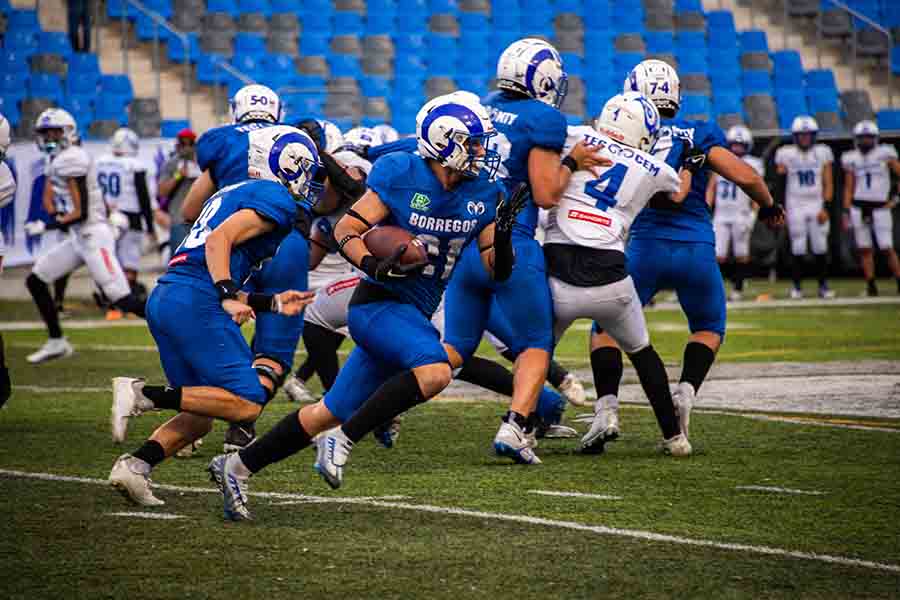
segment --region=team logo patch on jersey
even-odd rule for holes
[[[479,202],[469,201],[467,204],[467,211],[471,214],[477,216],[484,215],[486,208],[483,202]]]
[[[426,212],[430,210],[430,199],[427,195],[420,193],[416,193],[412,198],[410,202],[410,209]]]
[[[567,212],[570,219],[583,221],[602,226],[609,226],[613,222],[607,217],[602,215],[598,215],[578,210],[571,209]]]

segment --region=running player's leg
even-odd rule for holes
[[[738,293],[735,299],[740,299],[738,296],[742,294],[745,281],[750,275],[750,265],[751,261],[750,250],[750,240],[754,222],[750,219],[737,222],[733,225],[733,247],[735,258],[735,271],[733,280],[734,288]]]
[[[111,228],[104,224],[96,224],[79,232],[77,239],[77,249],[93,280],[114,307],[124,312],[130,312],[144,318],[145,310],[145,304],[132,291],[115,251],[115,239]]]
[[[26,357],[29,363],[37,363],[69,355],[74,351],[64,336],[59,320],[59,313],[50,292],[49,284],[67,276],[82,264],[73,237],[69,237],[38,258],[26,281],[26,285],[47,328],[49,338],[42,348]]]
[[[828,266],[828,237],[830,229],[830,223],[827,219],[823,224],[818,221],[818,210],[817,212],[809,217],[810,244],[813,255],[814,254],[817,271],[819,296],[823,298],[832,298],[835,294],[829,287],[827,282]]]

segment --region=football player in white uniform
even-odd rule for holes
[[[742,299],[743,286],[749,270],[750,260],[750,239],[755,219],[752,202],[749,196],[733,182],[712,172],[707,189],[707,203],[714,207],[713,223],[716,245],[716,254],[720,265],[727,263],[729,252],[733,253],[735,264],[733,279],[733,289],[729,296],[729,301],[737,301]],[[753,138],[749,129],[742,125],[735,125],[726,132],[726,140],[732,153],[748,164],[759,176],[764,176],[764,164],[760,158],[748,154],[753,146]]]
[[[6,152],[11,142],[9,121],[0,113],[0,208],[4,207],[14,200],[16,188],[16,181],[5,159]],[[6,364],[2,336],[0,336],[0,409],[4,406],[11,394],[11,385],[8,368]],[[5,248],[3,236],[0,234],[0,275],[2,273]]]
[[[153,212],[159,208],[148,189],[147,166],[138,159],[139,139],[135,132],[127,128],[119,128],[110,139],[111,153],[101,156],[96,163],[97,183],[111,213],[110,220],[121,232],[116,244],[117,255],[132,289],[136,289],[137,278],[145,233],[154,233]]]
[[[791,129],[794,143],[780,148],[776,151],[775,162],[779,180],[779,189],[784,191],[783,195],[793,258],[793,287],[790,293],[792,299],[802,299],[802,258],[811,250],[816,262],[819,282],[819,297],[832,298],[836,295],[827,285],[827,259],[830,207],[833,197],[832,163],[834,159],[832,151],[827,145],[814,142],[819,129],[814,117],[799,116],[794,119]]]
[[[879,129],[873,121],[860,121],[853,130],[856,149],[844,153],[841,158],[844,175],[843,207],[849,214],[863,271],[867,284],[867,296],[878,296],[874,273],[873,240],[884,254],[900,291],[900,262],[893,247],[893,224],[891,211],[897,201],[892,198],[890,186],[891,172],[900,178],[900,164],[896,148],[889,144],[879,144]]]
[[[39,147],[49,158],[45,171],[47,179],[43,199],[44,207],[52,217],[51,222],[31,221],[24,224],[27,235],[41,235],[45,230],[58,229],[67,233],[63,241],[39,256],[25,282],[48,329],[49,339],[40,349],[27,357],[28,362],[35,363],[71,355],[74,350],[63,335],[56,307],[47,285],[85,265],[95,283],[113,307],[143,316],[144,304],[133,296],[115,252],[115,235],[107,219],[107,211],[90,156],[84,149],[77,145],[76,123],[69,113],[62,109],[50,108],[41,113],[36,121],[35,130]]]
[[[574,172],[558,206],[550,209],[544,249],[555,314],[554,337],[558,341],[576,318],[592,318],[626,352],[634,365],[663,432],[663,449],[670,454],[683,457],[691,454],[691,447],[676,414],[664,365],[651,344],[639,297],[626,268],[625,244],[632,221],[656,193],[668,193],[676,204],[682,202],[691,188],[691,173],[685,170],[681,178],[672,167],[648,153],[655,141],[660,127],[659,111],[651,102],[636,91],[613,96],[605,105],[593,127],[570,127],[567,148],[583,141],[587,146],[600,146],[613,161],[613,166]],[[605,442],[619,437],[618,398],[606,396],[597,400],[592,427],[582,439],[582,450],[602,453]]]

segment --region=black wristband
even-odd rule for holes
[[[561,165],[567,167],[574,174],[578,169],[578,165],[574,158],[569,155],[562,159]]]
[[[236,299],[239,289],[238,285],[232,279],[223,279],[215,283],[214,286],[218,294],[220,301],[223,301],[227,299]]]
[[[370,254],[363,257],[359,266],[360,270],[373,279],[377,279],[378,258]]]
[[[256,293],[249,293],[247,303],[256,313],[267,312],[273,312],[273,305],[274,295],[270,294]]]

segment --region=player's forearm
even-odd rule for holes
[[[185,221],[192,222],[198,217],[206,200],[215,192],[215,186],[208,171],[204,171],[202,175],[193,182],[190,188],[182,206],[182,215]]]
[[[853,175],[850,173],[845,171],[845,175],[843,195],[843,207],[848,210],[851,207],[854,187]]]
[[[774,200],[767,186],[762,178],[757,176],[751,184],[746,186],[740,186],[743,191],[749,196],[754,203],[761,207],[768,207],[774,205]]]
[[[158,189],[159,195],[165,197],[169,197],[172,193],[181,179],[172,178],[170,179],[162,180],[158,185]]]
[[[220,230],[215,230],[205,239],[205,255],[208,271],[213,282],[231,279],[230,268],[230,258],[232,243]]]
[[[672,201],[678,204],[681,204],[689,194],[692,186],[692,175],[690,171],[683,168],[679,175],[680,183],[679,190],[671,195]],[[712,200],[711,196],[708,192],[706,196],[707,205],[712,206]]]

